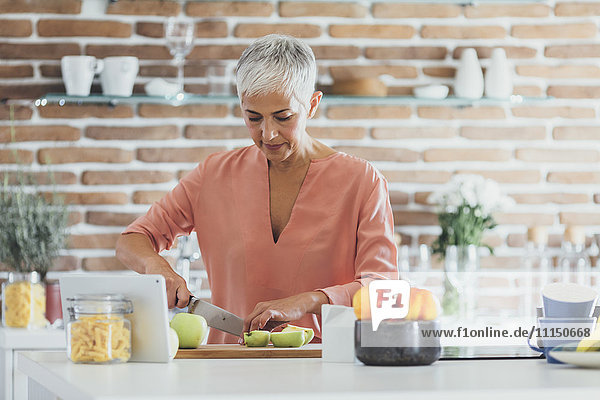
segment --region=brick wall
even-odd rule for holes
[[[553,96],[553,100],[512,105],[488,103],[472,107],[421,104],[325,106],[309,125],[309,132],[335,148],[373,161],[389,180],[397,228],[410,243],[430,242],[438,230],[434,213],[425,202],[427,194],[459,172],[478,173],[496,180],[518,201],[514,208],[498,217],[501,226],[489,235],[488,242],[497,247],[497,257],[482,260],[483,268],[516,268],[527,225],[551,225],[552,244],[557,247],[565,224],[585,224],[588,234],[600,232],[600,127],[598,103],[600,96],[600,44],[598,32],[600,1],[555,1],[473,5],[370,2],[295,2],[291,1],[219,2],[120,1],[110,4],[103,15],[89,11],[95,0],[0,0],[0,98],[31,100],[46,93],[64,91],[60,75],[60,58],[65,55],[86,54],[97,56],[132,55],[141,58],[136,93],[153,77],[172,78],[177,75],[163,37],[164,17],[186,13],[197,21],[197,40],[185,66],[187,92],[208,93],[207,66],[218,65],[223,75],[230,77],[237,57],[254,38],[276,31],[303,37],[315,50],[321,73],[319,83],[326,92],[334,79],[390,75],[386,81],[390,95],[410,94],[413,87],[430,83],[451,84],[462,49],[475,46],[485,68],[493,47],[504,47],[514,68],[515,94],[538,97]],[[106,270],[123,268],[114,257],[113,246],[120,230],[176,184],[178,178],[210,153],[250,144],[237,107],[227,103],[176,107],[164,105],[49,105],[37,108],[26,102],[14,102],[16,143],[9,143],[9,105],[0,105],[0,162],[5,169],[15,167],[10,148],[19,148],[21,159],[40,170],[49,159],[72,209],[72,235],[67,253],[59,262],[58,269]]]

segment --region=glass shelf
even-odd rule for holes
[[[460,107],[486,105],[516,105],[525,103],[542,102],[554,99],[550,97],[526,97],[514,95],[507,99],[501,99],[483,98],[475,100],[455,97],[451,96],[443,99],[437,99],[419,98],[411,96],[398,96],[376,97],[324,95],[322,103],[326,105],[415,105],[447,106]],[[60,106],[68,104],[102,104],[114,106],[121,104],[160,104],[177,106],[199,104],[239,104],[238,96],[232,96],[199,95],[187,94],[182,99],[155,96],[135,95],[128,97],[93,95],[83,97],[50,93],[34,101],[34,106],[44,106],[50,104],[56,104]]]
[[[372,0],[372,3],[434,3],[451,4],[470,5],[496,3],[540,3],[547,2],[550,0]],[[278,0],[224,0],[227,2],[285,2],[322,2],[359,3],[364,0]],[[213,2],[218,0],[186,0],[189,2]],[[171,2],[177,2],[181,0],[165,0]],[[121,0],[109,0],[113,3],[120,1]]]

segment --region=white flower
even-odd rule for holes
[[[479,175],[460,174],[452,177],[451,181],[439,190],[431,194],[428,198],[428,203],[438,205],[440,209],[446,212],[455,212],[460,206],[465,205],[472,209],[479,207],[476,216],[488,217],[491,213],[505,209],[514,204],[514,200],[506,196],[502,195],[499,185],[494,181],[490,179],[486,179]]]

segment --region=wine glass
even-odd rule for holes
[[[178,89],[177,99],[182,100],[184,96],[183,75],[183,65],[186,57],[191,51],[193,47],[194,31],[195,26],[193,20],[174,17],[169,17],[165,26],[165,36],[170,53],[173,57],[178,69],[177,79]]]

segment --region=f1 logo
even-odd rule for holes
[[[400,319],[406,317],[409,309],[410,293],[410,285],[407,281],[401,280],[375,280],[370,282],[369,287],[369,296],[372,320],[373,331],[376,331],[382,320],[389,319]]]

